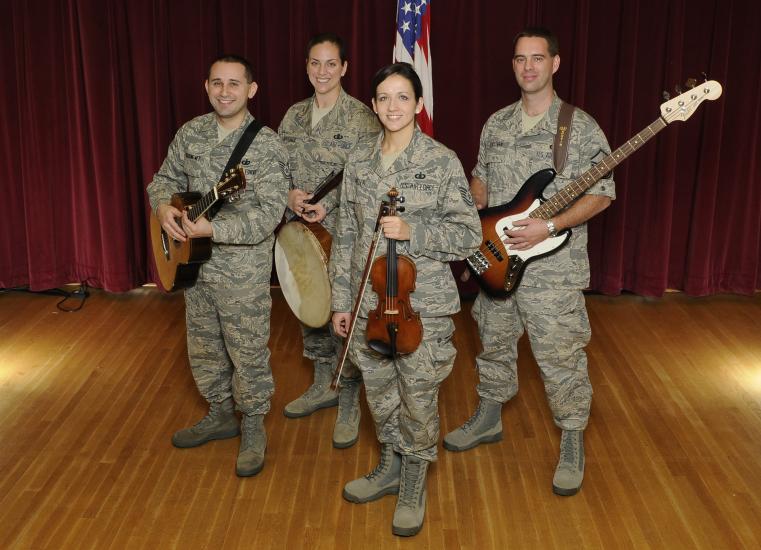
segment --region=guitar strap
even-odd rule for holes
[[[566,102],[562,102],[558,115],[557,132],[555,136],[553,147],[553,156],[555,171],[559,174],[563,171],[568,155],[568,143],[570,138],[573,116],[576,107]]]
[[[239,164],[243,156],[258,133],[264,125],[259,121],[254,119],[247,127],[239,139],[226,165],[220,178],[220,182],[226,178],[229,171]],[[208,218],[211,219],[215,216],[225,201],[220,201],[211,207],[207,213]]]

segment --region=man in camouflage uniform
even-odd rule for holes
[[[381,221],[384,235],[396,239],[397,254],[407,256],[414,262],[417,272],[414,291],[410,295],[411,308],[421,316],[423,332],[422,342],[414,352],[393,358],[381,355],[368,347],[366,331],[368,313],[377,307],[379,297],[369,289],[358,312],[354,336],[349,348],[349,360],[362,371],[368,405],[373,417],[381,450],[380,464],[370,474],[346,484],[343,494],[348,501],[359,503],[369,502],[389,493],[399,493],[392,528],[396,535],[410,536],[419,532],[424,518],[426,471],[429,463],[436,460],[439,431],[438,396],[439,386],[451,371],[456,353],[452,340],[454,327],[450,316],[460,310],[459,296],[448,262],[464,258],[476,250],[481,239],[480,225],[461,165],[455,154],[414,127],[414,114],[409,113],[409,144],[394,158],[382,153],[383,134],[363,147],[357,147],[346,165],[336,237],[333,244],[330,266],[333,277],[333,326],[338,334],[345,336],[372,240],[381,201],[388,200],[388,190],[395,187],[403,198],[404,212],[397,216],[385,216]],[[401,77],[415,80],[415,101],[411,100],[412,92],[404,88],[405,100],[422,110],[422,85],[409,64],[395,64],[381,70],[374,79],[374,90],[386,89],[379,82]],[[394,236],[394,226],[401,220],[408,229],[406,237]],[[386,254],[383,245],[377,255]]]
[[[289,152],[293,181],[288,203],[289,210],[309,222],[319,222],[333,237],[338,213],[338,190],[332,191],[314,206],[306,203],[318,185],[332,174],[336,174],[342,170],[350,152],[362,137],[378,134],[379,126],[376,116],[366,105],[347,94],[341,87],[341,78],[348,68],[342,39],[335,34],[325,33],[313,37],[308,44],[306,64],[307,74],[315,92],[313,96],[297,103],[288,110],[280,125],[278,132]],[[339,394],[330,388],[336,357],[341,348],[341,342],[331,334],[329,324],[319,328],[312,328],[302,324],[304,356],[314,362],[314,381],[304,394],[286,405],[284,415],[293,418],[306,416],[321,408],[339,405],[333,436],[333,445],[337,448],[348,448],[357,441],[360,416],[359,397],[361,378],[356,369],[350,368]]]
[[[195,118],[181,127],[170,145],[168,155],[147,190],[151,206],[170,237],[182,241],[195,237],[212,237],[212,256],[202,267],[196,284],[185,291],[188,352],[192,373],[200,393],[210,404],[209,412],[198,424],[173,434],[172,443],[179,448],[195,447],[211,440],[236,437],[240,430],[234,407],[242,412],[242,435],[236,470],[239,476],[254,476],[263,468],[266,440],[263,419],[269,408],[274,386],[270,368],[268,347],[271,300],[269,289],[273,232],[285,209],[289,184],[287,153],[276,133],[265,127],[261,129],[243,156],[247,187],[238,201],[224,205],[211,222],[204,217],[192,222],[181,212],[169,204],[172,194],[185,191],[208,192],[219,180],[236,144],[253,118],[246,108],[257,89],[249,63],[239,56],[223,56],[212,64],[205,85],[214,112]]]
[[[501,407],[518,392],[517,367],[517,343],[525,328],[528,332],[533,353],[540,368],[548,401],[556,424],[561,429],[560,458],[553,480],[553,491],[560,495],[573,495],[580,489],[584,470],[583,432],[588,422],[592,392],[587,370],[586,346],[591,334],[582,290],[589,282],[586,221],[607,207],[615,196],[614,181],[609,177],[601,180],[576,202],[549,221],[529,218],[514,224],[522,229],[508,232],[507,245],[514,250],[526,250],[563,229],[573,229],[570,241],[555,253],[529,264],[516,291],[507,299],[496,299],[480,293],[473,307],[473,315],[478,324],[483,350],[476,360],[480,381],[477,388],[480,400],[477,410],[468,421],[445,437],[444,447],[452,451],[461,451],[502,438]],[[559,66],[557,39],[546,29],[525,29],[516,37],[513,67],[521,92],[521,100],[497,112],[489,118],[482,133],[478,158],[471,183],[471,190],[479,208],[509,203],[532,173],[553,166],[553,147],[561,101],[554,93],[551,79]],[[544,195],[549,198],[610,152],[604,133],[587,113],[576,108],[571,126],[567,160],[563,170],[545,190]]]

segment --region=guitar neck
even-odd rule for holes
[[[568,206],[624,160],[667,126],[667,122],[660,117],[652,123],[569,184],[564,187],[544,203],[529,214],[530,218],[545,219],[550,219]]]
[[[194,222],[208,211],[219,200],[216,187],[215,187],[189,208],[188,213],[188,217],[190,221]]]

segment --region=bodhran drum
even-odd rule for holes
[[[330,320],[331,310],[331,290],[327,267],[330,254],[331,237],[328,231],[318,223],[308,223],[297,220],[285,224],[278,233],[274,251],[275,265],[282,292],[289,306],[297,318],[306,325],[315,328],[324,326]]]

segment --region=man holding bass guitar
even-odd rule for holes
[[[564,230],[573,228],[565,246],[544,257],[538,257],[526,268],[519,286],[505,299],[480,292],[471,311],[478,324],[483,350],[476,360],[480,380],[477,389],[480,401],[472,417],[444,438],[444,447],[451,451],[464,451],[480,444],[502,440],[501,408],[518,390],[517,367],[517,343],[524,330],[528,331],[532,351],[541,371],[547,397],[556,424],[561,430],[560,457],[553,480],[553,491],[560,495],[574,495],[581,486],[584,469],[583,430],[587,427],[592,395],[585,351],[591,332],[582,291],[589,283],[586,221],[606,208],[615,197],[614,181],[609,173],[571,205],[550,219],[520,216],[502,238],[508,252],[526,251]],[[546,29],[528,28],[515,37],[512,65],[521,93],[521,100],[491,115],[482,132],[478,159],[471,182],[471,191],[479,209],[508,203],[518,194],[526,180],[538,171],[553,167],[553,147],[557,148],[559,127],[566,142],[567,155],[563,167],[543,192],[548,198],[610,152],[606,138],[596,122],[585,112],[576,108],[569,126],[559,124],[559,114],[562,102],[553,91],[553,76],[560,64],[557,38]]]
[[[212,253],[208,262],[202,265],[196,284],[185,290],[188,355],[193,376],[200,393],[209,404],[209,413],[196,424],[173,434],[172,443],[179,448],[197,447],[211,440],[230,438],[242,434],[236,469],[238,476],[253,476],[262,470],[267,439],[262,420],[270,407],[274,384],[269,363],[270,353],[268,349],[271,303],[269,286],[272,261],[273,232],[284,212],[290,183],[287,152],[275,132],[256,123],[247,109],[247,101],[255,96],[257,87],[250,64],[240,56],[228,55],[219,58],[211,65],[205,87],[214,112],[197,117],[182,126],[171,143],[165,160],[147,189],[152,209],[169,237],[181,242],[194,238],[212,237]],[[242,136],[251,134],[248,126],[253,123],[260,129],[243,153],[240,163],[245,171],[247,188],[236,202],[223,205],[212,221],[203,216],[192,222],[186,213],[170,205],[171,195],[186,191],[206,193],[218,181]],[[235,407],[243,414],[240,429]]]
[[[376,116],[366,105],[346,93],[341,86],[341,79],[348,67],[343,41],[336,34],[325,33],[314,36],[307,45],[306,72],[315,92],[312,96],[291,106],[282,120],[278,132],[289,152],[293,180],[288,199],[288,209],[307,222],[319,222],[332,236],[335,231],[339,192],[335,189],[314,205],[309,200],[322,180],[342,170],[349,154],[358,142],[369,135],[377,135],[380,129]],[[314,383],[300,396],[286,405],[284,411],[285,417],[294,418],[307,416],[322,408],[339,405],[333,436],[333,445],[337,448],[348,448],[357,441],[360,416],[359,397],[361,378],[358,371],[351,372],[338,394],[330,386],[340,342],[332,335],[328,324],[315,328],[302,323],[304,356],[314,362]]]

